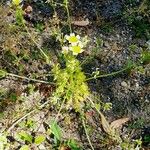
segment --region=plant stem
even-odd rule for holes
[[[49,63],[49,58],[46,53],[42,50],[38,44],[33,38],[31,34],[28,30],[28,29],[24,23],[24,26],[30,38],[40,51],[43,55],[45,58],[47,63]]]
[[[22,79],[26,79],[25,80],[37,82],[47,84],[56,84],[52,82],[49,82],[41,80],[29,78],[22,76],[21,76],[14,74],[10,73],[6,73],[7,76],[10,76]]]
[[[39,110],[37,109],[37,108],[30,111],[26,114],[17,120],[15,121],[14,122],[7,130],[6,128],[6,132],[10,132],[12,129],[24,119],[35,112]],[[38,109],[42,109],[45,105],[49,103],[49,101],[47,101],[38,107],[40,108]]]
[[[128,68],[129,67],[122,69],[118,71],[107,74],[100,75],[95,77],[91,77],[85,80],[88,81],[94,79],[105,77],[113,76],[121,73],[127,70]]]
[[[57,122],[57,120],[63,107],[65,102],[65,98],[63,101],[57,114],[54,121]]]
[[[94,148],[91,142],[90,137],[89,138],[88,132],[86,128],[85,122],[83,116],[82,118],[82,122],[86,135],[88,141],[92,150],[94,150]]]
[[[38,44],[33,38],[27,27],[25,23],[25,20],[23,18],[22,23],[22,24],[30,38],[40,51],[43,55],[45,57],[47,64],[49,62],[49,58],[46,54],[40,47]],[[19,9],[23,9],[21,8],[19,7]],[[22,15],[23,17],[23,14]]]
[[[71,34],[72,32],[71,23],[70,18],[70,14],[68,6],[68,2],[69,4],[68,0],[65,0],[65,7],[67,12],[67,16],[70,30]]]

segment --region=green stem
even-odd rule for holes
[[[58,118],[63,107],[65,102],[65,99],[64,99],[61,105],[55,118],[54,122],[57,122]]]
[[[82,118],[82,122],[86,135],[88,141],[92,150],[94,150],[94,148],[91,142],[90,137],[89,138],[88,132],[86,128],[85,122],[83,116]]]
[[[80,64],[81,67],[84,63],[85,65],[85,61],[86,63],[91,57],[92,56],[87,56]]]
[[[37,82],[47,84],[56,84],[52,82],[49,82],[41,80],[30,78],[22,76],[21,76],[14,74],[10,73],[6,73],[7,76],[10,76],[22,79],[26,79],[25,80]]]
[[[70,18],[70,14],[68,6],[68,2],[69,4],[68,0],[66,0],[65,3],[65,7],[67,12],[67,16],[70,30],[71,34],[72,32],[71,23]]]
[[[53,1],[53,5],[55,3],[57,5],[64,7],[65,5],[60,3],[54,2]]]
[[[95,77],[91,77],[85,80],[88,81],[94,79],[105,77],[113,76],[121,73],[127,70],[128,68],[129,67],[122,69],[118,71],[107,74],[100,75]]]

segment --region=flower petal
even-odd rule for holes
[[[75,36],[78,38],[79,41],[80,37],[79,35]]]
[[[75,33],[70,33],[70,36],[75,36]]]

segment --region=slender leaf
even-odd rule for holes
[[[40,144],[46,140],[44,139],[46,139],[44,135],[40,135],[36,137],[34,143],[39,145]]]

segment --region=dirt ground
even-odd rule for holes
[[[72,20],[72,27],[75,32],[81,36],[87,35],[90,41],[84,53],[78,59],[83,60],[89,56],[89,60],[82,66],[85,73],[90,74],[97,69],[103,74],[114,72],[120,70],[127,65],[130,61],[136,65],[133,69],[114,76],[110,76],[89,81],[88,84],[92,94],[98,96],[100,101],[112,103],[112,109],[103,112],[109,123],[120,118],[129,118],[128,122],[121,126],[118,130],[122,138],[129,137],[130,140],[139,139],[143,141],[142,147],[146,150],[150,149],[150,141],[144,141],[144,137],[150,138],[150,65],[149,61],[145,63],[141,58],[144,49],[150,51],[150,47],[148,48],[150,37],[144,35],[140,36],[135,35],[137,32],[132,24],[128,24],[127,17],[123,17],[126,11],[140,6],[141,2],[137,0],[130,1],[128,0],[72,0],[69,4],[70,16]],[[15,22],[14,12],[8,8],[9,1],[2,3],[2,10],[4,14],[0,14],[1,27],[0,38],[1,45],[7,40],[6,46],[0,46],[0,68],[15,74],[24,75],[41,78],[47,80],[51,80],[51,77],[42,75],[47,73],[51,70],[51,66],[44,62],[38,52],[36,47],[24,33],[24,28],[18,29],[13,34],[9,31],[6,31],[7,26],[1,22],[11,23]],[[10,128],[12,124],[22,116],[33,109],[38,104],[42,104],[49,99],[54,88],[53,86],[40,83],[31,82],[13,77],[0,78],[0,81],[0,130],[1,132]],[[24,1],[22,5],[25,10],[29,5],[34,10],[24,15],[28,28],[38,43],[39,47],[46,49],[48,53],[54,61],[58,57],[59,49],[59,43],[55,42],[54,31],[59,26],[64,34],[68,33],[66,22],[67,18],[66,11],[61,6],[57,6],[55,11],[51,5],[42,0],[35,0],[31,1]],[[15,126],[11,131],[9,137],[12,144],[12,149],[19,149],[22,144],[12,137],[16,137],[16,133],[24,129],[33,134],[45,133],[45,126],[51,122],[53,117],[57,114],[57,110],[52,106],[47,106],[31,115],[36,125],[32,129],[20,124]],[[70,110],[70,112],[64,112],[59,117],[59,124],[63,129],[63,139],[72,138],[76,139],[83,149],[87,150],[91,149],[82,127],[81,122],[77,114]],[[116,146],[110,141],[105,141],[105,135],[102,130],[97,115],[94,114],[87,122],[89,124],[89,134],[95,150],[102,150],[106,149],[119,150],[122,148]],[[42,150],[51,149],[50,143],[53,143],[51,137],[48,137],[46,142],[39,147],[32,145],[32,149]],[[27,54],[31,51],[33,56],[27,60],[22,56],[22,50],[25,50]],[[7,50],[10,48],[15,53],[13,58]],[[57,17],[53,15],[56,10]],[[126,15],[130,17],[131,13]],[[19,58],[16,61],[15,56]],[[24,122],[28,121],[25,118]],[[87,23],[83,21],[88,20]],[[5,48],[7,52],[5,54]]]

